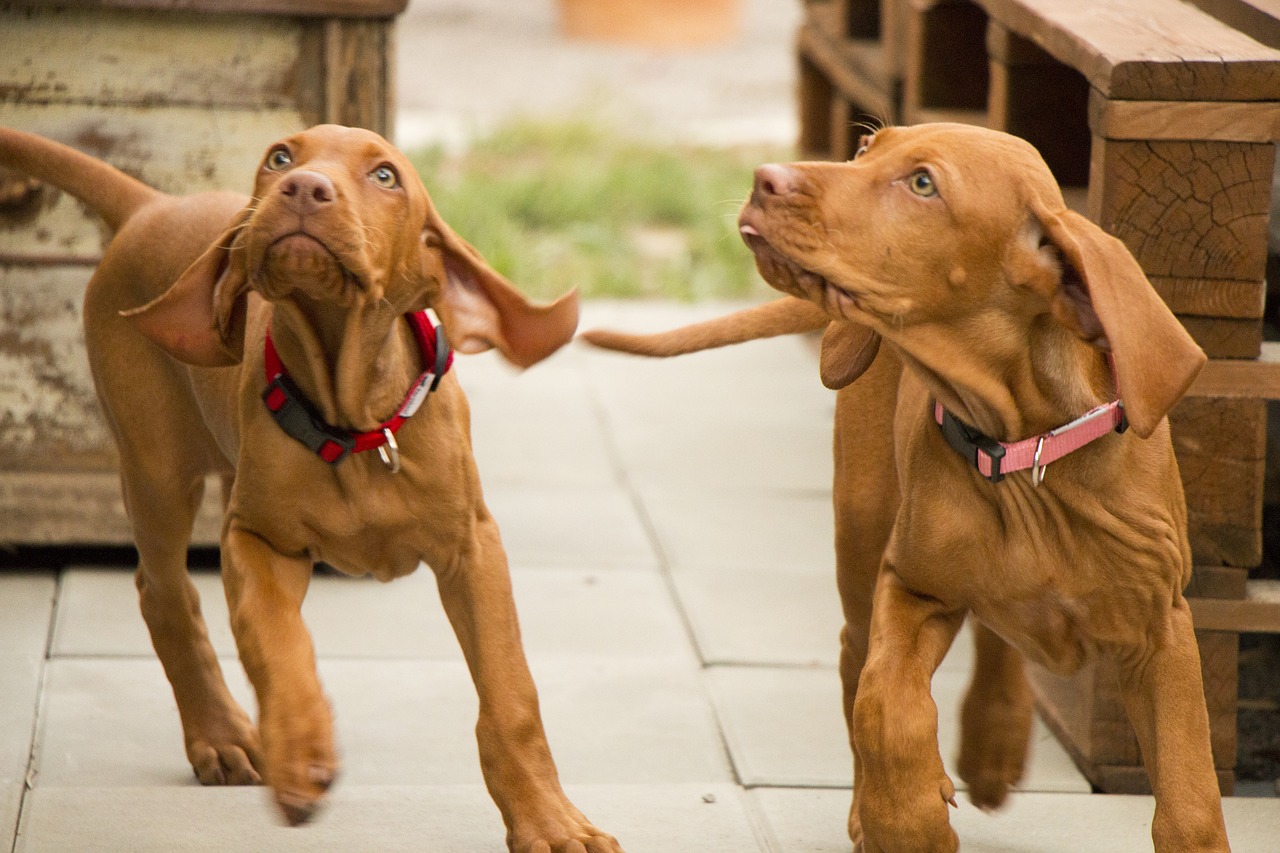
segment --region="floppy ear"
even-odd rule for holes
[[[238,235],[251,211],[247,208],[234,217],[219,238],[189,266],[169,289],[146,305],[121,313],[142,333],[177,359],[193,366],[216,367],[238,364],[242,359],[245,328],[245,296],[248,290],[247,274]]]
[[[1052,299],[1054,316],[1088,342],[1113,354],[1118,390],[1131,424],[1139,436],[1147,437],[1187,390],[1207,358],[1156,292],[1124,244],[1072,210],[1053,214],[1036,213],[1047,236],[1064,260],[1060,285]]]
[[[433,226],[424,237],[428,245],[435,244],[442,250],[445,274],[435,308],[455,349],[463,353],[476,353],[495,348],[511,363],[523,368],[543,360],[572,339],[577,328],[579,313],[577,292],[571,291],[550,304],[532,304],[511,283],[490,267],[475,249],[459,237],[437,216],[433,216]]]
[[[820,374],[823,385],[831,390],[839,390],[860,377],[870,366],[876,357],[881,339],[878,333],[857,323],[836,320],[829,323],[823,335],[820,350]]]

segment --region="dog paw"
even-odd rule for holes
[[[958,773],[968,786],[968,795],[971,802],[979,808],[988,811],[996,809],[1004,804],[1010,791],[1022,779],[1027,751],[1027,740],[1020,737],[1006,738],[994,733],[989,733],[984,736],[965,738],[958,761]]]
[[[318,811],[327,792],[337,778],[339,765],[333,743],[331,715],[327,703],[320,703],[320,707],[309,713],[296,708],[293,713],[264,713],[261,726],[266,760],[265,778],[273,792],[274,798],[284,817],[291,826],[297,826],[312,819]]]
[[[238,710],[222,721],[193,727],[187,734],[186,741],[187,754],[197,778],[202,785],[257,785],[263,783],[259,770],[262,765],[262,754],[257,730],[243,713]]]
[[[556,815],[543,815],[538,821],[530,821],[525,827],[517,824],[508,835],[508,845],[512,853],[624,853],[623,849],[614,837],[594,826],[571,805]]]
[[[1019,701],[994,701],[989,698],[971,694],[965,701],[961,717],[961,745],[957,763],[958,774],[968,785],[970,801],[979,808],[988,811],[996,809],[1004,804],[1010,791],[1022,778],[1028,755],[1033,711],[1029,697]]]

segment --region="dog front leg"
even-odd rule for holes
[[[140,464],[122,465],[123,491],[140,559],[135,578],[140,607],[154,647],[171,685],[181,719],[187,756],[200,783],[208,785],[243,785],[261,783],[258,734],[248,716],[228,691],[201,612],[200,597],[187,571],[187,548],[196,511],[203,494],[203,475],[194,472],[185,478],[174,473],[182,467],[179,459],[168,470],[148,471]]]
[[[833,500],[835,535],[836,579],[845,621],[840,633],[839,671],[842,685],[842,703],[852,756],[853,748],[853,711],[861,672],[867,656],[873,596],[881,560],[898,510],[899,496],[894,458],[893,422],[901,365],[888,348],[882,349],[872,366],[859,380],[841,389],[837,396],[833,445],[834,465]],[[862,837],[856,796],[849,810],[847,832],[856,846]]]
[[[1156,853],[1229,850],[1211,749],[1208,717],[1204,697],[1200,661],[1190,611],[1184,598],[1179,595],[1166,623],[1147,639],[1145,648],[1118,655],[1122,698],[1136,732],[1156,802],[1151,830]]]
[[[312,564],[306,555],[283,556],[257,535],[232,525],[223,536],[223,577],[233,629],[242,663],[258,697],[259,727],[265,759],[264,776],[288,822],[294,826],[311,818],[337,774],[338,763],[334,746],[332,712],[319,683],[311,637],[302,620],[300,609],[311,579]]]
[[[938,722],[937,709],[930,692],[931,679],[963,622],[964,612],[948,609],[936,599],[920,597],[908,590],[887,562],[878,579],[873,607],[871,637],[867,661],[863,669],[854,708],[855,788],[860,813],[864,853],[895,851],[925,851],[950,853],[958,848],[958,839],[949,822],[948,805],[954,805],[955,787],[945,772],[937,744]]]
[[[1022,777],[1028,752],[1034,707],[1033,697],[1026,678],[1021,654],[983,624],[971,619],[975,650],[974,670],[961,709],[961,743],[957,769],[960,776],[967,783],[971,802],[984,810],[997,808],[1005,802],[1009,791]]]
[[[594,826],[564,795],[544,731],[535,687],[522,647],[507,563],[496,523],[481,507],[474,525],[472,539],[457,554],[437,561],[427,558],[436,575],[443,606],[458,638],[478,694],[479,714],[476,729],[481,765],[486,784],[504,819],[509,849],[517,853],[622,853],[617,841]]]

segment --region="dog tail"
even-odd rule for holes
[[[633,334],[600,329],[587,331],[580,336],[595,347],[651,357],[670,357],[765,338],[811,331],[823,328],[830,319],[820,307],[808,301],[789,296],[710,320],[663,332],[648,334]]]
[[[101,216],[113,230],[118,230],[134,211],[163,194],[101,160],[70,147],[37,135],[0,126],[0,165],[23,173],[59,188],[82,201]]]

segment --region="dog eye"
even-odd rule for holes
[[[392,167],[383,164],[369,173],[369,177],[376,185],[388,189],[393,189],[399,186],[399,180],[398,175]]]
[[[924,169],[919,169],[911,174],[908,178],[907,183],[912,192],[922,197],[931,197],[936,196],[938,192],[937,187],[930,173]]]
[[[279,171],[293,164],[293,158],[287,148],[281,147],[274,149],[267,155],[266,162],[266,167],[274,171]]]

